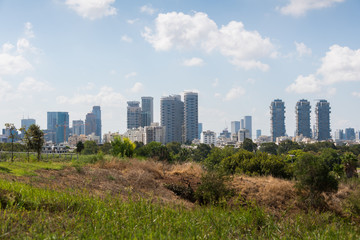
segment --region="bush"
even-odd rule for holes
[[[315,207],[324,207],[325,203],[321,194],[324,192],[336,192],[338,188],[338,182],[334,175],[332,175],[329,167],[323,159],[310,153],[306,153],[299,157],[299,158],[295,164],[295,172],[294,172],[297,182],[296,186],[301,193],[305,193],[304,199],[310,206]]]
[[[203,175],[201,179],[201,183],[200,184],[195,192],[195,198],[201,205],[214,204],[214,205],[219,204],[221,200],[226,200],[232,196],[233,196],[233,190],[228,188],[225,183],[230,179],[223,174],[214,171],[210,171]]]

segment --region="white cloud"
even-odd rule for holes
[[[354,50],[347,47],[342,47],[338,45],[333,45],[322,60],[322,66],[318,69],[317,74],[323,76],[324,83],[328,84],[332,84],[337,82],[356,81],[360,81],[360,49]]]
[[[248,78],[247,81],[247,82],[251,84],[255,84],[256,82],[256,80],[252,78]]]
[[[30,43],[27,39],[23,38],[19,39],[18,38],[17,45],[17,51],[20,53],[22,53],[30,49],[31,49]]]
[[[30,93],[37,92],[45,92],[54,90],[48,83],[44,82],[38,81],[31,77],[27,77],[24,81],[20,83],[18,87],[18,91],[22,93],[26,92]]]
[[[194,57],[194,58],[184,60],[183,65],[186,66],[192,67],[193,66],[202,66],[204,63],[203,59]]]
[[[230,101],[238,98],[244,95],[246,91],[241,87],[235,87],[231,89],[230,90],[226,95],[224,100],[226,101]]]
[[[140,20],[137,18],[135,19],[130,19],[126,21],[128,24],[133,24],[137,22],[138,21]]]
[[[32,65],[21,55],[13,55],[6,53],[0,53],[0,75],[15,75],[21,72],[32,69]]]
[[[142,91],[144,86],[143,85],[142,83],[138,82],[136,82],[132,88],[131,87],[130,92],[134,93],[138,93]]]
[[[296,82],[292,84],[286,89],[288,92],[305,93],[311,93],[320,91],[322,87],[329,86],[337,83],[344,82],[353,82],[355,81],[360,82],[360,49],[356,50],[353,50],[347,47],[342,47],[338,45],[332,45],[329,49],[324,58],[322,58],[322,63],[320,67],[316,72],[316,74],[311,74],[305,77],[301,75],[294,81]],[[329,88],[327,92],[328,94],[332,95],[336,93],[336,88]]]
[[[199,12],[192,15],[188,15],[183,13],[172,12],[164,14],[159,14],[155,21],[155,29],[146,28],[142,35],[157,51],[166,51],[173,48],[180,49],[184,49],[199,48],[208,53],[216,51],[229,58],[230,63],[245,69],[259,69],[263,71],[268,70],[269,66],[261,62],[260,59],[274,57],[276,54],[275,48],[268,38],[263,38],[257,31],[247,31],[241,22],[233,21],[219,29],[215,22],[208,17],[205,13]]]
[[[121,37],[121,40],[125,42],[130,43],[133,41],[132,38],[128,37],[130,36],[124,35]]]
[[[93,20],[101,18],[105,16],[116,15],[117,13],[117,9],[111,6],[115,1],[116,0],[66,0],[65,4],[68,5],[69,8],[73,10],[79,15],[84,18],[89,18],[87,19]]]
[[[6,43],[2,45],[2,51],[3,53],[7,53],[11,51],[14,47],[15,46],[9,43]]]
[[[125,76],[126,79],[131,78],[137,76],[137,72],[133,72],[129,73],[126,75]]]
[[[320,9],[330,7],[334,5],[336,3],[340,3],[346,1],[344,0],[290,0],[290,1],[286,6],[278,8],[282,14],[287,15],[291,15],[297,17],[305,15],[307,11],[315,9]]]
[[[152,6],[148,4],[149,5],[144,5],[140,8],[140,12],[145,13],[151,15],[153,15],[157,10],[152,7]]]
[[[352,95],[356,97],[359,97],[360,99],[360,92],[353,92]]]
[[[110,87],[105,86],[100,89],[99,93],[95,94],[76,94],[72,97],[61,96],[57,97],[57,103],[62,104],[68,104],[72,105],[83,104],[89,105],[114,106],[122,106],[126,101],[124,97],[119,93],[114,91],[114,89]]]
[[[286,89],[287,92],[293,92],[302,94],[303,93],[310,93],[319,92],[321,89],[321,84],[320,80],[316,79],[316,77],[312,74],[310,75],[305,77],[301,75],[295,80],[295,83],[293,83],[288,87]]]
[[[310,56],[312,54],[312,50],[305,45],[305,44],[301,42],[302,43],[295,42],[296,47],[296,51],[297,51],[299,57],[308,56]]]
[[[32,29],[33,27],[31,23],[30,22],[26,22],[25,25],[25,36],[28,38],[34,38],[35,36],[35,35]]]
[[[0,78],[0,100],[7,101],[13,98],[13,87],[8,82],[4,81]]]

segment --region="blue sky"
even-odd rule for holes
[[[360,114],[357,110],[360,96],[360,14],[360,0],[229,0],[225,1],[205,0],[192,1],[184,0],[130,1],[108,0],[0,0],[0,126],[10,121],[19,127],[22,116],[34,118],[42,128],[46,128],[46,111],[69,111],[70,120],[84,119],[87,112],[91,111],[93,105],[100,105],[102,109],[103,132],[126,131],[126,100],[140,100],[141,96],[154,96],[155,121],[160,121],[159,112],[160,97],[169,94],[179,94],[186,90],[199,91],[199,121],[204,123],[204,128],[220,132],[234,120],[239,120],[246,115],[253,115],[253,131],[260,128],[267,136],[270,131],[269,107],[272,100],[280,97],[286,104],[286,131],[291,137],[295,130],[295,103],[301,99],[308,99],[312,106],[312,125],[316,123],[314,115],[316,99],[327,99],[332,107],[331,126],[333,130],[352,127],[360,131]]]

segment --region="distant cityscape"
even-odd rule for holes
[[[132,141],[147,144],[153,141],[163,143],[176,142],[190,144],[212,144],[218,146],[224,146],[228,145],[239,146],[248,138],[259,144],[267,142],[274,142],[279,143],[286,140],[307,143],[322,141],[333,141],[337,144],[352,144],[360,141],[360,132],[352,128],[334,130],[333,140],[331,135],[330,120],[331,107],[327,100],[318,100],[315,107],[315,124],[311,128],[311,106],[308,100],[302,99],[297,102],[295,107],[296,119],[296,130],[293,137],[287,135],[285,120],[285,103],[280,99],[273,100],[270,105],[270,136],[262,135],[261,129],[256,129],[256,136],[253,138],[252,116],[245,116],[239,120],[231,121],[231,127],[230,131],[226,128],[218,134],[211,130],[203,130],[203,124],[198,121],[199,112],[198,107],[198,92],[185,92],[183,101],[180,95],[163,96],[160,100],[160,123],[154,121],[153,97],[145,96],[141,98],[141,102],[136,100],[127,102],[127,129],[126,133],[112,132],[102,134],[101,106],[93,106],[92,110],[85,115],[85,120],[73,120],[70,126],[69,112],[47,112],[47,129],[43,129],[45,141],[49,145],[68,145],[73,148],[79,141],[94,141],[98,144],[110,142],[117,136],[127,137]],[[21,119],[21,128],[27,130],[32,124],[36,124],[36,119]],[[10,130],[5,128],[0,136],[0,142],[9,142]],[[21,141],[25,132],[16,131],[16,140]]]

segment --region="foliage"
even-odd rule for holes
[[[257,144],[253,143],[254,142],[250,139],[249,138],[245,138],[244,142],[242,143],[242,147],[245,151],[246,150],[250,152],[253,152],[257,150]]]
[[[360,234],[360,226],[344,220],[340,217],[330,213],[321,213],[310,211],[306,213],[298,213],[292,217],[290,222],[288,217],[279,218],[266,213],[262,208],[252,205],[248,207],[230,208],[212,206],[208,207],[195,207],[190,209],[169,204],[157,204],[152,200],[141,199],[136,201],[130,198],[126,201],[110,196],[102,198],[92,196],[83,192],[56,191],[48,189],[41,189],[17,182],[0,180],[1,192],[5,192],[8,197],[3,199],[6,203],[6,209],[0,209],[0,236],[5,239],[75,239],[79,238],[90,239],[239,239],[357,239]]]
[[[325,161],[322,158],[310,153],[305,153],[296,161],[295,166],[295,172],[294,172],[297,182],[296,187],[301,191],[305,191],[306,193],[305,199],[311,206],[318,207],[322,207],[323,203],[321,193],[326,192],[336,192],[338,188],[338,182],[336,178],[332,175],[329,167]]]
[[[259,151],[264,152],[271,154],[276,155],[278,150],[278,145],[276,143],[272,142],[267,142],[269,143],[262,143],[260,146]]]
[[[195,192],[195,197],[199,203],[199,204],[203,205],[212,204],[216,205],[221,201],[225,200],[233,196],[233,190],[227,187],[226,182],[230,179],[218,171],[210,171],[206,173],[201,177],[201,182],[196,191]]]
[[[200,143],[193,152],[193,159],[195,162],[199,162],[203,161],[207,158],[211,151],[211,147],[207,144]]]
[[[13,157],[14,147],[14,142],[17,135],[17,130],[14,124],[10,123],[5,123],[5,127],[9,132],[9,137],[11,140],[11,161],[14,161],[14,155]]]
[[[327,164],[331,171],[334,168],[335,164],[340,164],[341,162],[340,156],[337,150],[330,148],[323,148],[321,151],[320,158]]]
[[[28,139],[27,144],[28,148],[29,148],[37,152],[37,158],[39,162],[41,158],[41,153],[44,142],[44,133],[41,131],[40,126],[34,124],[33,123],[25,133],[26,136],[25,139]]]
[[[80,142],[77,142],[76,147],[76,152],[80,154],[84,149],[85,147],[83,142],[82,141],[78,141]]]
[[[204,161],[205,166],[209,169],[215,169],[218,165],[219,167],[220,162],[225,158],[232,156],[237,150],[236,151],[233,147],[227,146],[222,149],[217,147],[212,148],[210,153],[206,159]]]
[[[112,142],[111,141],[112,149],[112,153],[114,156],[127,157],[131,157],[133,156],[136,145],[127,138],[121,138],[120,136],[116,136]]]
[[[151,142],[139,148],[135,151],[136,156],[141,156],[151,158],[155,158],[161,161],[163,161],[165,160],[170,162],[172,159],[169,152],[167,147],[158,142]]]
[[[100,147],[100,151],[104,153],[105,154],[110,154],[112,150],[112,146],[111,143],[107,142],[105,143],[101,146]]]
[[[178,152],[180,152],[182,148],[181,147],[181,143],[177,142],[169,142],[171,143],[167,143],[166,146],[168,150],[169,153],[175,155],[180,153]]]
[[[348,152],[341,156],[341,160],[344,167],[344,168],[347,178],[358,177],[357,168],[358,164],[358,160],[356,156],[352,153],[350,152]]]
[[[175,193],[176,195],[181,197],[182,198],[191,202],[196,202],[195,193],[192,187],[191,187],[189,183],[187,186],[183,185],[176,184],[170,183],[172,184],[166,184],[165,187]]]
[[[281,142],[278,147],[278,152],[279,154],[283,154],[287,153],[292,150],[302,149],[301,148],[301,146],[296,142],[294,142],[290,140],[286,140],[282,142]]]
[[[99,149],[99,148],[96,142],[94,141],[85,141],[84,144],[84,148],[82,152],[82,153],[86,155],[97,154],[97,153]]]

